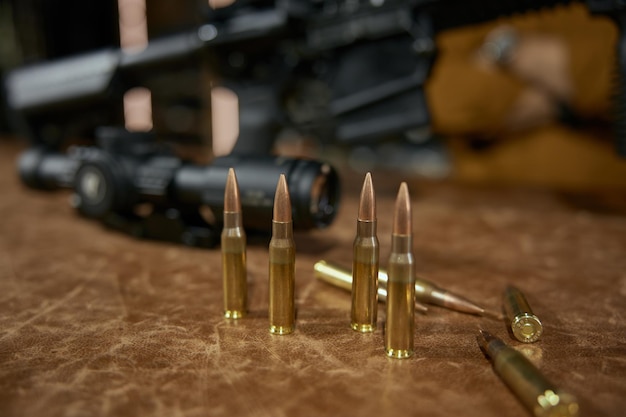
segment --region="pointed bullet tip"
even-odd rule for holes
[[[368,172],[365,177],[361,193],[359,206],[358,221],[372,221],[376,220],[376,208],[375,195],[372,181],[370,172]]]
[[[410,235],[412,231],[411,211],[410,198],[406,182],[402,182],[400,186],[396,200],[394,213],[393,234],[402,235]]]
[[[476,315],[483,316],[487,315],[486,310],[472,301],[466,298],[456,294],[450,291],[443,291],[443,294],[440,298],[442,302],[442,305],[451,309],[470,314],[474,314]]]
[[[225,189],[224,200],[224,212],[237,212],[241,211],[241,204],[240,200],[238,183],[234,169],[230,168],[228,172]]]
[[[273,220],[279,222],[288,222],[292,221],[291,205],[289,192],[285,175],[281,174],[277,185],[274,202]]]
[[[479,332],[482,339],[483,340],[487,343],[491,341],[496,339],[496,337],[494,336],[489,332],[483,329],[479,329]]]
[[[500,321],[504,319],[504,315],[493,310],[485,309],[483,309],[482,316],[488,318],[495,320]]]

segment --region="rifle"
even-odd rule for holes
[[[430,121],[424,87],[436,57],[435,34],[442,30],[569,2],[552,0],[484,1],[480,4],[459,0],[239,0],[230,6],[212,11],[203,25],[189,31],[151,41],[144,50],[133,53],[113,48],[14,70],[5,79],[9,107],[23,134],[28,135],[35,145],[54,150],[60,149],[71,127],[81,124],[94,128],[112,121],[111,106],[128,89],[145,84],[151,74],[182,65],[193,65],[204,56],[217,82],[235,91],[240,100],[239,137],[233,150],[233,155],[262,155],[268,153],[278,132],[286,126],[327,141],[350,144],[406,133],[427,125]],[[623,2],[616,0],[586,0],[586,5],[592,13],[607,15],[622,28],[625,21]],[[626,157],[626,88],[621,83],[617,102],[618,112],[616,141],[618,152]],[[626,44],[622,33],[617,47],[620,80],[626,79]],[[39,184],[27,170],[22,169],[22,177],[31,187]],[[36,165],[21,164],[37,172]],[[58,186],[75,186],[58,182]]]
[[[220,83],[234,90],[240,98],[240,134],[234,152],[265,152],[270,148],[279,130],[287,126],[323,139],[347,144],[356,143],[405,132],[427,125],[430,119],[423,88],[436,57],[434,37],[438,31],[488,20],[518,12],[549,7],[568,2],[551,0],[486,1],[479,4],[456,0],[239,0],[230,6],[210,12],[207,23],[189,31],[151,41],[144,50],[134,53],[112,48],[15,70],[6,77],[8,103],[21,132],[37,143],[58,147],[67,136],[68,125],[82,123],[92,127],[109,124],[111,103],[129,89],[143,84],[155,72],[167,71],[176,66],[197,64],[200,53],[207,58],[210,70]],[[617,0],[586,0],[591,12],[611,16],[621,27],[624,21],[623,3]],[[620,75],[624,75],[626,49],[621,36],[618,48]],[[626,127],[618,137],[626,152]],[[97,120],[104,115],[109,115],[109,120]]]

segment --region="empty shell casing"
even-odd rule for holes
[[[547,380],[537,368],[521,353],[506,344],[498,338],[485,331],[481,331],[477,339],[479,345],[492,362],[495,371],[528,410],[536,417],[574,417],[578,415],[579,405],[573,396],[558,389],[554,384]]]
[[[523,293],[518,289],[512,286],[508,286],[504,291],[503,302],[506,319],[510,324],[511,329],[514,336],[519,342],[530,343],[537,341],[540,337],[543,331],[543,327],[538,317],[534,315]]]
[[[224,303],[224,316],[228,318],[237,319],[245,316],[247,311],[247,282],[246,259],[246,236],[243,228],[241,208],[237,183],[233,168],[229,172],[225,190],[224,222],[221,238],[222,268]]]

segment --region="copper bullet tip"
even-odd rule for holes
[[[412,232],[411,209],[410,200],[408,189],[406,182],[402,182],[399,189],[395,205],[393,229],[393,234],[398,235],[410,235]]]
[[[482,350],[486,352],[487,353],[489,353],[489,346],[488,346],[491,341],[494,340],[494,336],[492,335],[488,332],[482,329],[479,329],[479,333],[476,338],[477,341]]]
[[[375,195],[373,186],[372,181],[371,174],[368,172],[365,177],[361,192],[358,216],[358,221],[376,221],[376,208]]]
[[[241,212],[241,204],[238,184],[235,172],[233,168],[229,168],[225,189],[224,200],[224,212]]]
[[[436,300],[441,302],[440,305],[447,308],[461,312],[483,316],[487,316],[491,318],[495,318],[492,313],[466,298],[448,291],[442,290],[437,290]]]
[[[273,220],[277,222],[291,222],[292,220],[291,203],[285,175],[281,174],[277,185],[274,202]]]

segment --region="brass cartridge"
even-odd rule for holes
[[[332,262],[324,260],[319,260],[314,265],[314,272],[316,277],[330,284],[348,291],[352,291],[352,275],[350,270],[344,267]],[[379,281],[378,294],[377,298],[379,302],[385,303],[387,299],[387,289],[386,291],[387,274],[385,270],[379,268]],[[428,311],[428,307],[417,301],[416,300],[415,305],[416,310],[424,313]]]
[[[463,297],[446,290],[427,280],[420,277],[416,277],[415,282],[415,307],[418,312],[427,312],[428,308],[424,303],[441,306],[445,308],[463,313],[489,317],[494,319],[501,320],[502,316],[490,311]],[[352,275],[348,269],[331,261],[321,260],[314,264],[314,270],[316,277],[332,285],[351,291],[352,289]],[[388,275],[385,269],[379,267],[378,278],[378,302],[386,302],[387,296],[387,288]]]
[[[246,259],[246,235],[242,223],[242,215],[238,184],[234,170],[230,167],[226,183],[224,201],[224,223],[221,238],[222,268],[224,303],[224,316],[228,318],[237,319],[245,316],[247,311],[247,282]]]
[[[282,335],[292,333],[295,327],[295,243],[293,237],[293,228],[290,197],[285,176],[281,174],[276,190],[272,226],[272,236],[269,246],[269,333]]]
[[[530,343],[537,341],[540,337],[543,331],[543,327],[538,317],[534,315],[523,293],[518,289],[512,286],[508,286],[504,291],[503,302],[506,317],[507,321],[510,325],[513,335],[519,342]]]
[[[367,173],[363,184],[360,199],[359,210],[357,220],[357,231],[353,246],[352,294],[351,315],[351,326],[353,330],[363,332],[373,332],[377,325],[377,306],[379,255],[379,244],[376,233],[376,208],[374,191],[370,173]]]
[[[411,208],[407,184],[403,182],[400,187],[395,205],[392,238],[392,245],[388,269],[387,298],[386,311],[387,315],[384,338],[386,355],[393,358],[408,358],[414,354],[414,331],[415,289],[414,258],[412,254],[412,233]]]
[[[441,288],[432,282],[420,277],[415,277],[415,286],[416,308],[423,303],[435,305],[463,313],[489,317],[501,320],[501,315],[491,312],[462,296]],[[380,268],[379,273],[379,286],[385,289],[388,279],[388,275],[386,270]]]
[[[479,345],[492,362],[495,371],[526,408],[536,417],[574,417],[578,415],[579,405],[574,396],[560,390],[543,376],[539,370],[521,353],[506,344],[498,338],[485,331],[481,330],[477,340]]]

